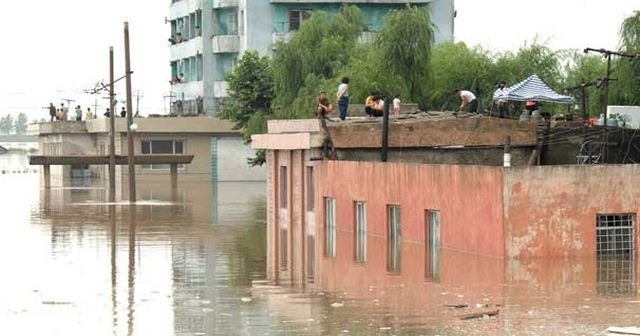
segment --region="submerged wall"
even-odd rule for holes
[[[504,170],[504,215],[506,248],[506,256],[514,258],[565,256],[594,256],[596,252],[596,215],[618,213],[625,214],[637,214],[640,209],[640,189],[636,188],[640,184],[639,165],[573,165],[571,166],[552,166],[513,168]],[[636,252],[637,254],[638,235],[635,227]]]

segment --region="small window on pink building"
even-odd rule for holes
[[[330,197],[325,197],[325,211],[324,232],[325,246],[324,250],[327,257],[336,257],[336,204],[335,199]]]
[[[354,202],[355,222],[355,261],[359,263],[366,263],[367,238],[367,224],[366,207],[366,203],[361,201]]]
[[[280,169],[280,177],[279,175],[280,183],[279,187],[280,201],[280,208],[286,209],[288,206],[288,180],[287,167],[285,166],[281,166]]]
[[[440,280],[441,268],[441,245],[440,222],[440,211],[436,210],[427,210],[426,213],[425,242],[426,267],[425,268],[426,277],[431,280],[438,282]]]
[[[306,207],[307,211],[315,211],[315,199],[314,176],[314,168],[312,167],[307,167],[306,170],[307,179],[306,177],[307,185],[307,205]]]
[[[388,222],[387,243],[388,247],[387,256],[387,271],[394,273],[401,273],[401,220],[400,205],[389,205],[387,208]]]

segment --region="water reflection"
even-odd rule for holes
[[[138,187],[140,201],[135,207],[123,202],[108,203],[105,186],[92,180],[73,180],[48,190],[40,189],[37,175],[0,175],[0,214],[0,254],[4,272],[0,284],[0,334],[7,335],[441,335],[543,335],[547,334],[600,335],[611,325],[628,325],[640,320],[636,259],[560,259],[507,261],[442,251],[438,260],[438,282],[434,281],[424,260],[425,246],[403,242],[402,273],[393,275],[386,272],[385,239],[373,237],[368,241],[372,251],[364,264],[354,263],[352,254],[339,250],[336,260],[318,257],[313,265],[317,281],[302,289],[276,286],[264,281],[266,260],[265,187],[264,183],[219,183],[216,188],[206,183],[181,183],[173,196],[167,179],[141,182]],[[460,315],[499,308],[498,317],[461,320]],[[338,242],[352,241],[350,236],[338,236]]]

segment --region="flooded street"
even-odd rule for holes
[[[266,283],[265,184],[256,182],[180,183],[176,202],[172,202],[167,180],[139,183],[139,204],[132,207],[125,203],[107,204],[105,186],[91,179],[71,180],[48,191],[41,189],[39,175],[34,173],[0,174],[0,256],[3,269],[0,281],[0,335],[605,335],[607,326],[640,325],[640,301],[638,293],[637,260],[616,258],[602,259],[506,261],[443,252],[441,269],[437,280],[425,280],[423,264],[411,261],[410,251],[406,251],[402,275],[371,274],[359,264],[339,265],[324,272],[326,288],[318,288],[311,284],[289,288]],[[24,157],[0,156],[0,162],[18,168],[26,163]],[[464,315],[499,310],[498,316],[463,319]],[[373,238],[369,242],[374,247],[384,243]]]

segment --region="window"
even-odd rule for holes
[[[336,207],[334,198],[327,197],[325,200],[325,256],[330,257],[336,257],[336,214],[335,209]]]
[[[426,215],[426,229],[425,231],[426,235],[425,239],[426,257],[426,274],[427,278],[436,281],[440,281],[440,269],[441,265],[440,258],[441,240],[440,229],[440,212],[436,210],[427,210]]]
[[[307,182],[307,203],[306,210],[309,211],[315,211],[315,199],[314,176],[314,168],[312,167],[308,167],[306,168]]]
[[[388,216],[388,250],[387,257],[388,255],[387,269],[389,272],[398,273],[401,271],[401,223],[400,206],[396,205],[389,205],[387,210]]]
[[[287,188],[288,184],[287,177],[288,179],[287,172],[287,167],[285,166],[281,166],[280,169],[280,208],[285,209],[287,208],[288,204],[288,192]]]
[[[354,206],[355,210],[355,258],[356,262],[362,263],[366,262],[366,253],[367,245],[366,247],[367,239],[367,225],[366,206],[366,202],[356,201]]]
[[[230,35],[238,34],[238,17],[237,13],[231,13],[227,15],[227,34]]]
[[[313,282],[315,277],[315,237],[312,235],[307,235],[307,278],[309,282]]]
[[[311,16],[311,11],[307,10],[290,10],[289,13],[289,31],[295,31],[300,29],[301,23],[303,21],[307,19]]]
[[[202,54],[198,54],[196,57],[196,80],[198,81],[202,81],[203,79],[203,63]]]
[[[280,231],[280,267],[281,271],[285,271],[287,270],[288,260],[288,232],[287,228],[281,228]]]
[[[181,154],[185,153],[184,148],[184,140],[141,140],[141,154]],[[169,169],[170,165],[168,164],[146,164],[142,166],[145,169]],[[181,164],[177,166],[180,168],[184,168],[184,165]]]
[[[635,215],[631,214],[598,214],[596,231],[597,255],[634,255],[635,252],[634,239],[635,228],[634,230]]]

